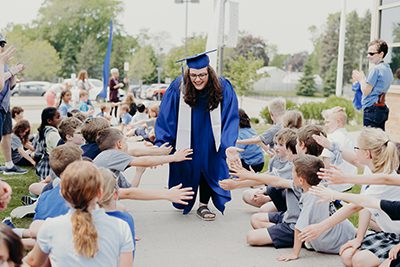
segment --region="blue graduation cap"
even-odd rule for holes
[[[188,67],[194,69],[201,69],[206,67],[209,66],[209,62],[210,62],[209,58],[207,54],[213,52],[217,51],[217,49],[213,49],[213,50],[206,51],[189,57],[183,58],[175,62],[177,63],[185,61]]]

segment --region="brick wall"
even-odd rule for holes
[[[396,86],[392,86],[387,95],[386,100],[388,106],[390,110],[389,116],[389,120],[386,123],[386,130],[390,136],[390,138],[394,141],[400,142],[400,89],[397,85],[396,87],[398,88],[393,88]]]

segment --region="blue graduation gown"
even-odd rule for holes
[[[221,105],[221,144],[218,152],[216,152],[209,111],[207,111],[207,105],[208,101],[207,96],[199,97],[196,106],[192,107],[191,144],[193,151],[192,160],[176,163],[170,163],[169,186],[170,188],[182,183],[184,187],[192,187],[194,192],[197,194],[201,173],[213,191],[212,196],[213,203],[222,214],[225,208],[225,203],[231,200],[230,192],[222,189],[218,182],[229,177],[229,171],[226,162],[225,149],[235,145],[238,136],[239,122],[237,97],[231,84],[227,79],[220,77],[220,82],[222,86],[223,98]],[[155,143],[159,146],[167,142],[175,148],[176,140],[178,115],[179,105],[181,76],[174,80],[166,92],[161,102],[159,115],[156,122],[155,129],[156,140]],[[196,198],[195,194],[189,205],[172,204],[179,209],[183,209],[184,214],[189,213],[193,206]]]

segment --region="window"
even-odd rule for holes
[[[400,3],[400,1],[398,0],[382,0],[382,5],[390,4],[395,3]]]
[[[393,84],[400,85],[400,47],[390,47],[388,53],[385,58],[385,62],[389,63],[394,75],[394,77]]]
[[[398,7],[383,9],[381,12],[380,34],[380,38],[384,40],[389,44],[393,43],[400,42],[400,6]]]

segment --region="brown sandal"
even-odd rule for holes
[[[216,217],[216,214],[210,211],[207,206],[202,206],[200,207],[199,207],[196,213],[197,213],[198,217],[205,221],[214,221]]]

